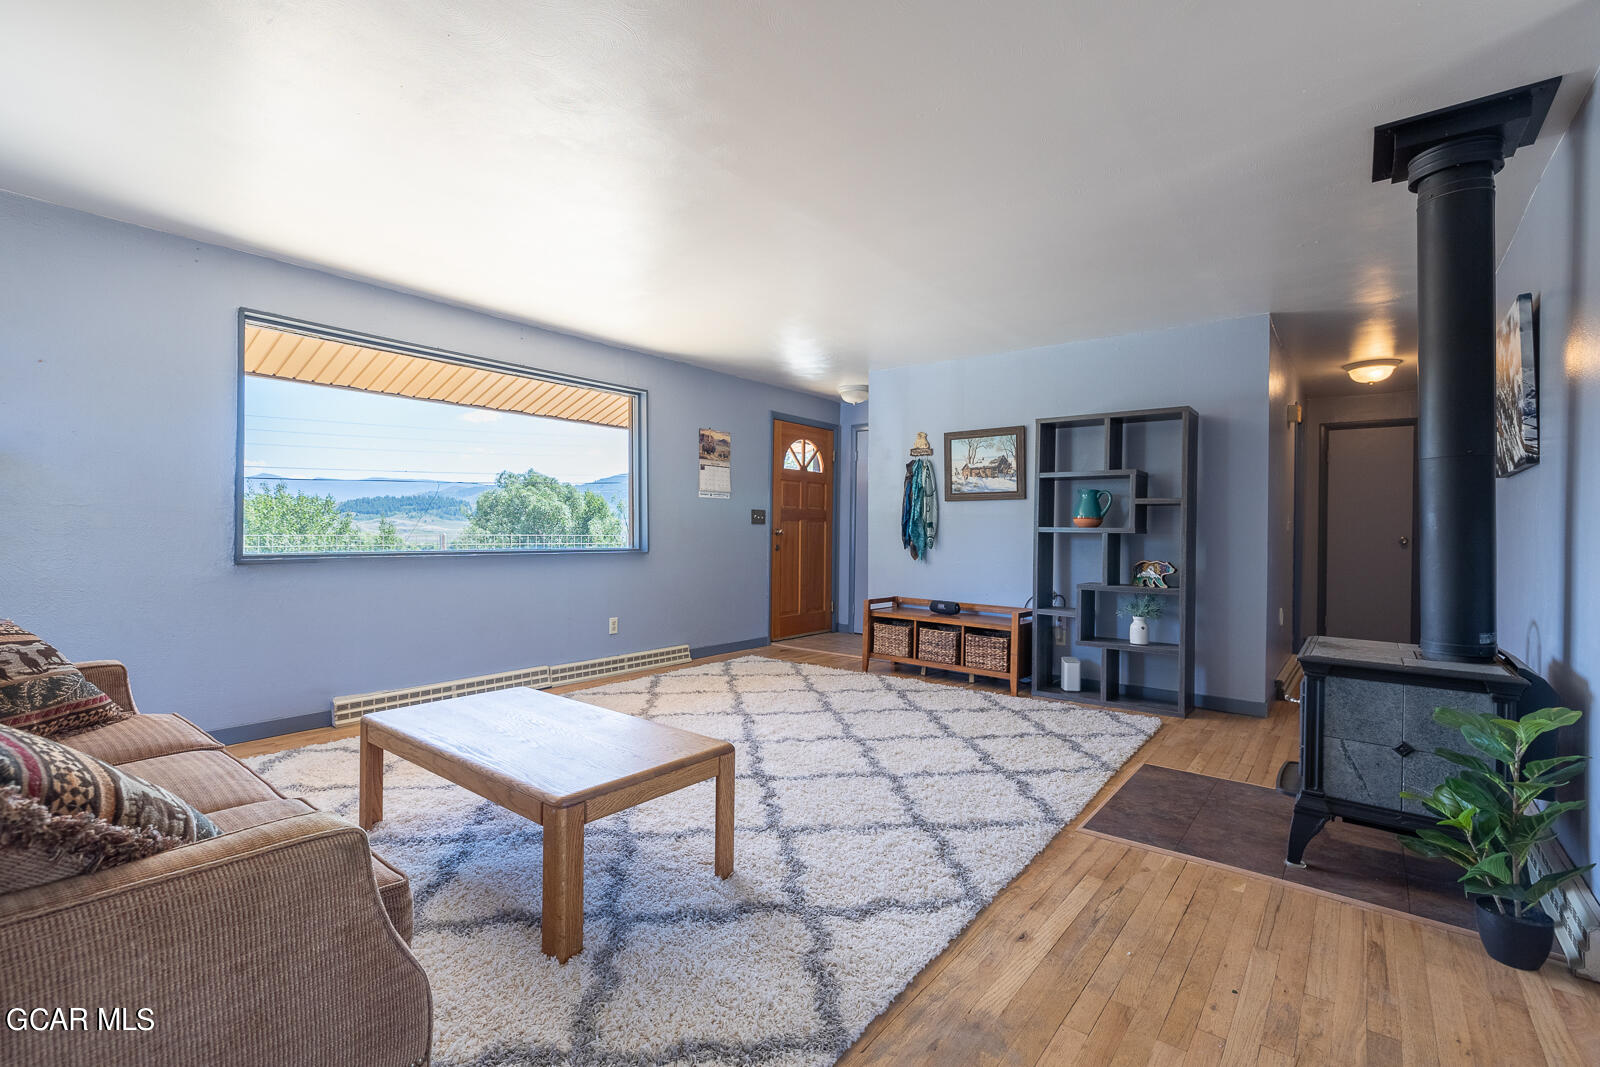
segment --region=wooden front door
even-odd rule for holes
[[[772,550],[770,612],[771,640],[775,640],[832,630],[832,566],[835,436],[832,430],[773,420],[772,517]]]

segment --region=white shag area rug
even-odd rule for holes
[[[395,757],[386,760],[385,818],[372,833],[373,848],[410,876],[415,902],[414,950],[430,976],[435,1004],[434,1056],[436,1064],[757,1064],[797,1067],[832,1063],[930,960],[1012,879],[1159,727],[1148,717],[753,656],[691,667],[574,693],[574,698],[734,742],[737,751],[735,872],[726,882],[712,874],[713,783],[708,781],[591,824],[586,829],[584,951],[563,966],[540,952],[542,828]],[[247,760],[284,792],[354,819],[357,800],[357,741],[349,739]]]

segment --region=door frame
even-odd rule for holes
[[[1304,401],[1300,400],[1301,417],[1291,425],[1293,475],[1292,510],[1291,653],[1297,655],[1305,640],[1303,621],[1303,600],[1305,593],[1304,561],[1306,532],[1303,519],[1305,508],[1305,447]]]
[[[1328,486],[1328,455],[1329,433],[1333,430],[1368,429],[1408,426],[1413,430],[1412,482],[1413,486],[1413,519],[1411,531],[1412,565],[1411,576],[1411,622],[1410,643],[1417,643],[1420,633],[1420,601],[1418,552],[1420,548],[1418,537],[1420,520],[1419,507],[1419,467],[1417,453],[1417,437],[1418,421],[1416,417],[1397,418],[1321,423],[1319,435],[1318,491],[1318,556],[1316,630],[1319,635],[1326,633]]]
[[[772,592],[771,583],[772,561],[772,524],[777,521],[778,512],[775,483],[771,477],[775,458],[772,453],[775,423],[780,421],[830,430],[834,436],[834,455],[832,459],[834,485],[833,498],[833,534],[829,548],[831,567],[829,594],[831,598],[837,587],[839,558],[838,533],[839,468],[837,456],[839,450],[840,424],[811,417],[789,414],[772,409],[766,433],[766,472],[769,480],[768,495],[769,505],[766,556],[766,583],[768,643],[773,643],[772,630]],[[837,604],[830,613],[830,632],[837,627]]]
[[[848,428],[851,453],[849,506],[850,510],[850,531],[848,565],[849,569],[848,590],[848,612],[844,622],[845,632],[854,633],[855,605],[861,601],[856,586],[856,562],[860,532],[857,527],[857,489],[862,461],[859,445],[859,432],[869,429],[869,422],[854,423]]]

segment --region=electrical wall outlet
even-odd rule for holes
[[[619,622],[618,617],[609,617],[608,632],[611,635],[617,635],[619,631]]]

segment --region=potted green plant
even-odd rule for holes
[[[1441,724],[1459,730],[1477,755],[1439,748],[1435,753],[1462,769],[1426,794],[1403,792],[1402,797],[1418,801],[1440,817],[1437,829],[1425,828],[1401,842],[1421,855],[1446,859],[1465,869],[1460,881],[1469,896],[1476,898],[1476,918],[1481,940],[1490,956],[1503,964],[1525,970],[1537,970],[1549,955],[1554,935],[1552,920],[1538,903],[1559,884],[1592,868],[1593,864],[1532,878],[1527,861],[1535,846],[1555,836],[1551,825],[1562,813],[1582,808],[1584,801],[1536,802],[1546,793],[1580,775],[1586,757],[1577,755],[1527,760],[1529,748],[1542,734],[1579,722],[1582,713],[1568,708],[1544,708],[1515,721],[1441,706],[1432,717]]]
[[[1162,610],[1162,604],[1159,597],[1151,594],[1142,594],[1131,598],[1117,610],[1118,616],[1130,616],[1129,643],[1136,645],[1149,645],[1149,631],[1148,620],[1160,617]]]

